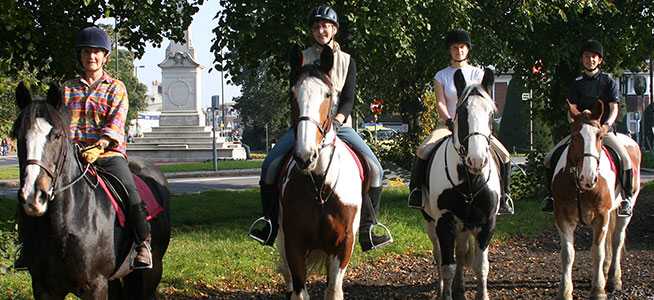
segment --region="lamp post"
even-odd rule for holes
[[[135,78],[136,76],[137,81],[139,80],[138,75],[138,69],[141,68],[145,68],[145,65],[140,65],[138,66],[134,66]]]
[[[220,100],[220,98],[217,94],[211,97],[212,102],[211,104],[212,132],[212,149],[213,167],[214,171],[218,171],[218,165],[217,161],[218,159],[217,155],[216,142],[216,110]]]

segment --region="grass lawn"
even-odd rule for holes
[[[210,171],[214,170],[213,164],[210,160],[209,162],[178,163],[168,164],[163,164],[159,166],[164,173],[177,172],[200,171]],[[218,170],[239,169],[249,169],[260,168],[263,161],[261,160],[218,160]]]
[[[213,166],[212,162],[201,162],[199,163],[183,163],[165,164],[159,166],[164,173],[177,172],[200,171],[213,171]],[[218,163],[218,170],[243,169],[251,169],[260,168],[263,161],[261,160],[220,160]],[[0,180],[6,180],[17,179],[19,175],[19,171],[17,166],[10,166],[6,167],[0,167]]]
[[[262,247],[245,236],[251,221],[258,217],[260,210],[257,190],[242,191],[216,191],[174,197],[172,202],[173,233],[170,247],[165,258],[165,269],[160,291],[171,298],[196,297],[206,297],[206,292],[237,288],[247,290],[275,286],[282,280],[275,270],[275,263],[279,257],[277,251],[269,247]],[[407,188],[389,188],[384,194],[381,221],[390,227],[396,243],[371,253],[362,254],[357,246],[351,266],[397,254],[414,255],[428,255],[431,250],[431,244],[423,230],[422,216],[415,210],[406,207]],[[540,232],[544,227],[553,226],[547,215],[540,214],[538,201],[523,201],[517,203],[517,216],[499,218],[496,244],[514,234],[534,235]],[[18,274],[10,272],[0,276],[0,299],[30,299],[30,280],[25,272]],[[15,204],[13,200],[0,199],[0,220],[13,220]],[[9,258],[0,258],[0,265],[9,263]],[[11,224],[0,224],[0,229],[7,230]]]
[[[18,166],[8,166],[4,167],[0,167],[0,180],[4,180],[17,179],[19,175],[19,173]]]

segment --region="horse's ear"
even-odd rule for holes
[[[577,105],[570,103],[567,98],[566,101],[566,102],[568,106],[568,109],[570,113],[571,117],[575,118],[582,113],[578,110]]]
[[[51,105],[57,109],[60,109],[63,104],[62,93],[60,87],[55,83],[51,83],[48,90],[46,99],[47,103]]]
[[[458,98],[459,96],[460,98],[466,86],[466,82],[461,70],[462,69],[458,69],[454,74],[454,82],[456,89]]]
[[[327,45],[323,45],[323,49],[321,53],[320,60],[320,68],[324,73],[329,74],[333,66],[334,62],[334,57],[333,50]]]
[[[289,52],[289,63],[291,71],[289,80],[291,86],[295,85],[300,72],[303,61],[302,53],[300,49],[296,43],[291,48]]]
[[[493,71],[489,68],[485,68],[484,71],[484,75],[481,84],[482,86],[489,95],[492,93],[492,89],[494,82],[494,75]]]
[[[23,81],[21,81],[16,88],[16,103],[17,107],[21,110],[28,106],[32,101],[31,95],[29,91],[25,85]]]
[[[596,102],[591,110],[591,114],[590,116],[592,120],[600,120],[603,114],[604,106],[604,102],[601,100],[596,101]]]

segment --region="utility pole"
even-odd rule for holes
[[[223,72],[224,65],[222,59],[221,62],[221,90],[222,110],[222,114],[221,129],[224,133],[224,128],[226,127],[225,118],[225,105],[224,86],[224,70]],[[221,56],[224,60],[223,52],[222,48],[221,51]]]

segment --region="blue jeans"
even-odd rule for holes
[[[364,156],[365,162],[367,164],[369,172],[369,177],[371,181],[371,187],[381,187],[383,182],[383,169],[378,159],[362,138],[356,132],[352,127],[341,127],[337,135],[341,139],[346,142],[352,147],[354,151]],[[273,148],[269,152],[262,165],[260,184],[273,184],[278,176],[279,170],[283,157],[293,149],[295,142],[295,138],[293,128],[284,133]]]

